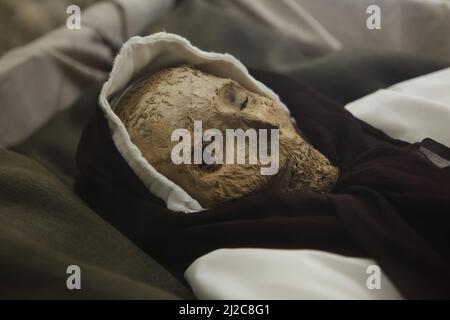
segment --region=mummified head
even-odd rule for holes
[[[269,185],[275,176],[261,174],[262,166],[267,167],[268,163],[262,163],[259,158],[257,163],[250,163],[249,140],[245,140],[246,151],[245,156],[245,163],[230,163],[226,161],[222,164],[193,163],[197,142],[195,138],[194,125],[195,121],[201,121],[203,133],[211,129],[222,132],[226,145],[227,130],[235,130],[264,129],[270,133],[274,129],[279,129],[279,157],[273,161],[277,160],[283,184],[294,191],[311,190],[321,192],[330,191],[337,178],[338,170],[319,152],[303,140],[295,128],[283,107],[275,101],[247,90],[234,81],[217,77],[186,66],[165,69],[138,83],[121,98],[115,110],[129,132],[132,141],[141,151],[143,156],[156,170],[181,187],[204,207],[212,207],[226,201],[260,191]],[[180,141],[172,141],[173,133],[180,128],[191,134],[191,164],[175,164],[172,158],[172,151]],[[268,155],[273,155],[276,150],[271,150],[270,134],[267,135]],[[226,160],[227,146],[223,147],[223,159]],[[238,155],[236,142],[234,152]],[[205,148],[210,142],[203,142]]]

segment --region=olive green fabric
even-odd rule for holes
[[[65,185],[54,175],[35,161],[11,151],[1,149],[0,155],[0,298],[61,298],[158,299],[190,298],[191,294],[165,270],[91,210]],[[66,284],[69,274],[65,272],[69,265],[78,265],[81,269],[81,290],[68,290]]]

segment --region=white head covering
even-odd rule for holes
[[[151,75],[161,70],[175,65],[188,64],[200,70],[222,78],[229,78],[241,84],[244,88],[277,101],[289,112],[287,108],[275,93],[263,84],[250,76],[245,66],[231,55],[211,52],[205,52],[195,47],[186,39],[177,35],[162,32],[145,37],[133,37],[124,44],[114,62],[113,68],[108,80],[102,88],[99,99],[100,108],[105,113],[115,146],[134,172],[141,180],[152,194],[164,200],[170,210],[188,213],[204,210],[199,203],[180,187],[158,172],[142,155],[137,146],[133,144],[125,127],[120,119],[114,112],[110,104],[113,98],[121,95],[129,85],[139,77]]]

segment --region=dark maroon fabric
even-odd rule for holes
[[[175,213],[168,210],[162,202],[151,196],[116,150],[105,119],[99,109],[88,125],[81,139],[77,155],[80,174],[76,184],[76,191],[91,207],[154,258],[180,276],[188,265],[200,256],[218,248],[249,247],[319,249],[346,255],[370,257],[374,259],[406,298],[450,298],[450,172],[436,168],[418,152],[418,146],[394,140],[352,116],[344,108],[304,85],[281,75],[253,70],[254,76],[277,92],[290,109],[299,127],[315,147],[341,168],[341,174],[334,192],[326,195],[308,192],[291,193],[279,188],[277,183],[261,193],[235,201],[205,212],[190,214]]]

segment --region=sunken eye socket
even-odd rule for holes
[[[249,100],[249,98],[247,94],[244,89],[240,87],[233,83],[229,83],[222,87],[220,94],[222,99],[226,103],[238,109],[238,110],[242,110],[247,107]]]
[[[211,173],[214,172],[218,171],[222,166],[221,164],[209,164],[203,163],[199,165],[197,165],[197,168],[202,171]]]
[[[208,164],[204,162],[200,163],[202,164],[195,164],[195,168],[200,171],[207,173],[212,173],[217,171],[224,165],[220,164]],[[191,152],[191,159],[194,159],[194,149],[192,149]],[[202,155],[203,155],[204,150],[206,146],[203,146]]]

